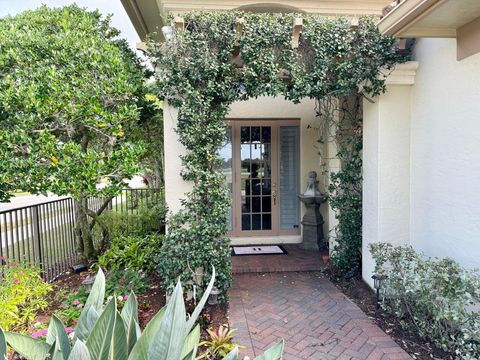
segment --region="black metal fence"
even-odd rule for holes
[[[42,270],[44,278],[49,281],[54,279],[73,265],[78,261],[75,245],[75,203],[71,197],[62,199],[0,211],[0,257],[5,258],[9,261],[25,262],[39,266]],[[139,214],[142,205],[148,205],[162,200],[162,194],[159,190],[147,189],[125,189],[121,194],[110,200],[106,212],[117,212],[123,214]],[[106,198],[89,198],[89,209],[96,211],[104,204]]]

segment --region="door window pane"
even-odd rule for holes
[[[259,214],[253,214],[252,217],[252,230],[262,230],[261,221],[261,215]]]
[[[271,210],[271,139],[271,127],[250,126],[242,126],[240,129],[241,174],[242,208],[242,230],[271,230],[272,217]]]
[[[295,126],[280,127],[280,203],[280,225],[281,229],[295,229],[299,227],[299,221],[300,213],[298,196],[299,192],[298,176],[299,170],[299,128]]]

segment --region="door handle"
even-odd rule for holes
[[[276,196],[277,198],[276,194],[276,190],[272,190],[272,193],[273,205],[276,205]]]

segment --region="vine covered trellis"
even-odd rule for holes
[[[393,38],[383,36],[377,31],[374,18],[362,18],[353,26],[350,18],[331,18],[309,15],[230,12],[191,12],[183,15],[184,28],[178,29],[172,39],[160,44],[153,42],[149,44],[151,58],[157,73],[158,94],[179,110],[176,130],[180,141],[187,151],[182,157],[184,180],[192,182],[193,188],[182,202],[183,209],[169,219],[167,236],[158,260],[160,273],[168,287],[180,277],[183,281],[198,282],[198,268],[208,272],[213,264],[218,272],[215,286],[222,291],[229,287],[231,280],[230,245],[227,236],[227,213],[231,199],[225,187],[223,175],[217,171],[220,161],[217,151],[224,143],[225,131],[224,120],[233,102],[265,95],[282,95],[287,99],[297,103],[303,98],[323,99],[347,97],[356,94],[375,96],[385,91],[384,79],[378,77],[380,68],[390,69],[404,57],[396,51]],[[302,17],[298,44],[292,43],[292,28]],[[341,236],[336,240],[341,243]]]

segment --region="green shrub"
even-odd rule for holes
[[[107,211],[102,214],[101,218],[108,228],[110,237],[112,239],[120,236],[131,235],[142,236],[154,233],[165,234],[165,224],[166,208],[162,200],[160,203],[147,203],[141,205],[133,211],[127,209],[123,209],[123,212],[115,210],[115,206],[112,211]],[[95,229],[95,238],[101,238],[101,229],[97,227]]]
[[[3,257],[0,267],[0,328],[9,329],[22,325],[27,325],[34,319],[37,312],[47,307],[48,303],[45,297],[52,289],[51,285],[43,281],[40,276],[41,269],[11,262],[5,262]]]
[[[66,329],[57,317],[52,317],[46,336],[45,341],[10,332],[5,333],[0,329],[0,359],[6,358],[7,344],[27,360],[52,358],[60,360],[98,360],[102,359],[131,360],[180,360],[195,359],[200,339],[200,325],[195,325],[197,318],[201,311],[213,286],[215,270],[207,288],[191,316],[187,316],[183,298],[183,291],[180,281],[176,286],[169,304],[157,313],[142,332],[138,324],[138,310],[136,297],[132,293],[120,313],[114,298],[104,306],[105,280],[104,273],[100,269],[74,332],[74,344],[72,348],[68,338]],[[281,341],[255,359],[259,360],[280,360],[283,352],[283,341]],[[227,360],[236,360],[238,356],[238,348],[236,348],[223,359]]]
[[[438,260],[427,258],[416,252],[409,246],[394,247],[389,244],[379,243],[370,245],[370,250],[376,263],[376,273],[387,275],[384,309],[398,317],[402,326],[433,342],[445,351],[454,352],[459,359],[480,359],[480,312],[478,308],[480,301],[480,274],[477,270],[468,271],[461,268],[457,262],[448,258]]]
[[[124,236],[120,235],[112,240],[110,246],[98,260],[98,264],[102,267],[115,271],[130,269],[136,271],[142,270],[149,271],[155,267],[154,260],[158,254],[162,245],[164,236],[159,234],[151,234],[142,236],[138,235]]]

